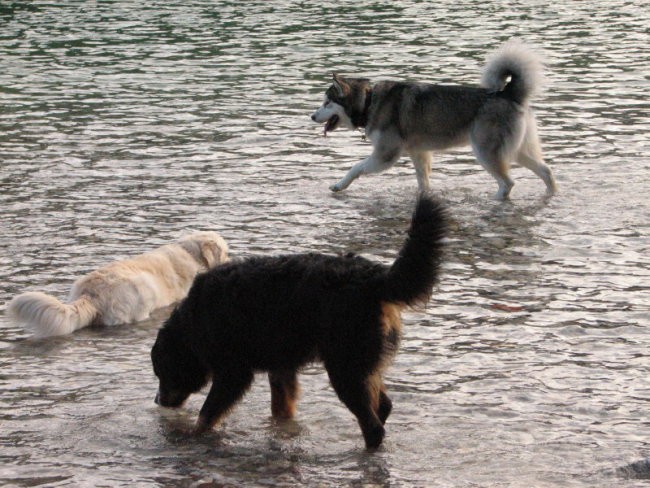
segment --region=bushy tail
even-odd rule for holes
[[[26,329],[30,330],[38,337],[43,337],[67,334],[91,324],[97,315],[97,310],[88,297],[84,296],[69,304],[64,304],[54,297],[40,292],[27,292],[16,297],[8,304],[7,315],[17,324],[22,324]]]
[[[443,205],[426,193],[422,193],[419,198],[412,219],[407,238],[397,258],[388,272],[386,282],[384,299],[389,302],[413,305],[428,299],[437,280],[442,259],[444,243],[442,241],[447,231],[447,213]]]
[[[489,56],[482,74],[481,85],[491,90],[500,92],[517,103],[524,103],[539,90],[543,77],[543,65],[540,57],[518,39],[512,39],[500,47],[496,52]]]

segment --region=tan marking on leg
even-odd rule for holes
[[[383,302],[381,305],[382,313],[381,317],[382,331],[385,337],[387,336],[393,331],[399,335],[401,332],[401,312],[404,307],[402,305],[388,302]]]
[[[294,417],[296,412],[296,405],[299,394],[299,385],[295,377],[295,372],[269,372],[269,379],[271,390],[271,404],[272,416],[276,418],[289,419]]]
[[[377,412],[379,405],[379,394],[383,386],[383,382],[381,376],[379,372],[378,372],[368,377],[367,382],[368,387],[368,391],[370,398],[370,405],[374,412]]]

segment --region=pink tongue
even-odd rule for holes
[[[324,136],[326,136],[327,132],[331,131],[335,128],[337,124],[339,119],[338,115],[333,115],[333,116],[329,118],[325,126],[324,131]]]

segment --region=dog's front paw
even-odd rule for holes
[[[377,425],[371,429],[363,432],[363,434],[366,446],[366,449],[371,450],[371,451],[377,449],[381,445],[385,435],[385,428],[381,425]]]
[[[206,424],[205,420],[200,417],[199,418],[195,426],[191,429],[190,434],[190,435],[195,436],[199,436],[209,430],[210,430],[211,426],[207,423]]]
[[[344,188],[339,184],[341,183],[337,183],[332,185],[328,188],[333,192],[339,192],[343,190]]]

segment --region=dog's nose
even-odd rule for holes
[[[312,121],[316,121],[316,117],[315,114],[312,114],[311,117]]]
[[[157,392],[155,398],[155,400],[154,400],[157,405],[160,405],[160,396],[159,392]]]

